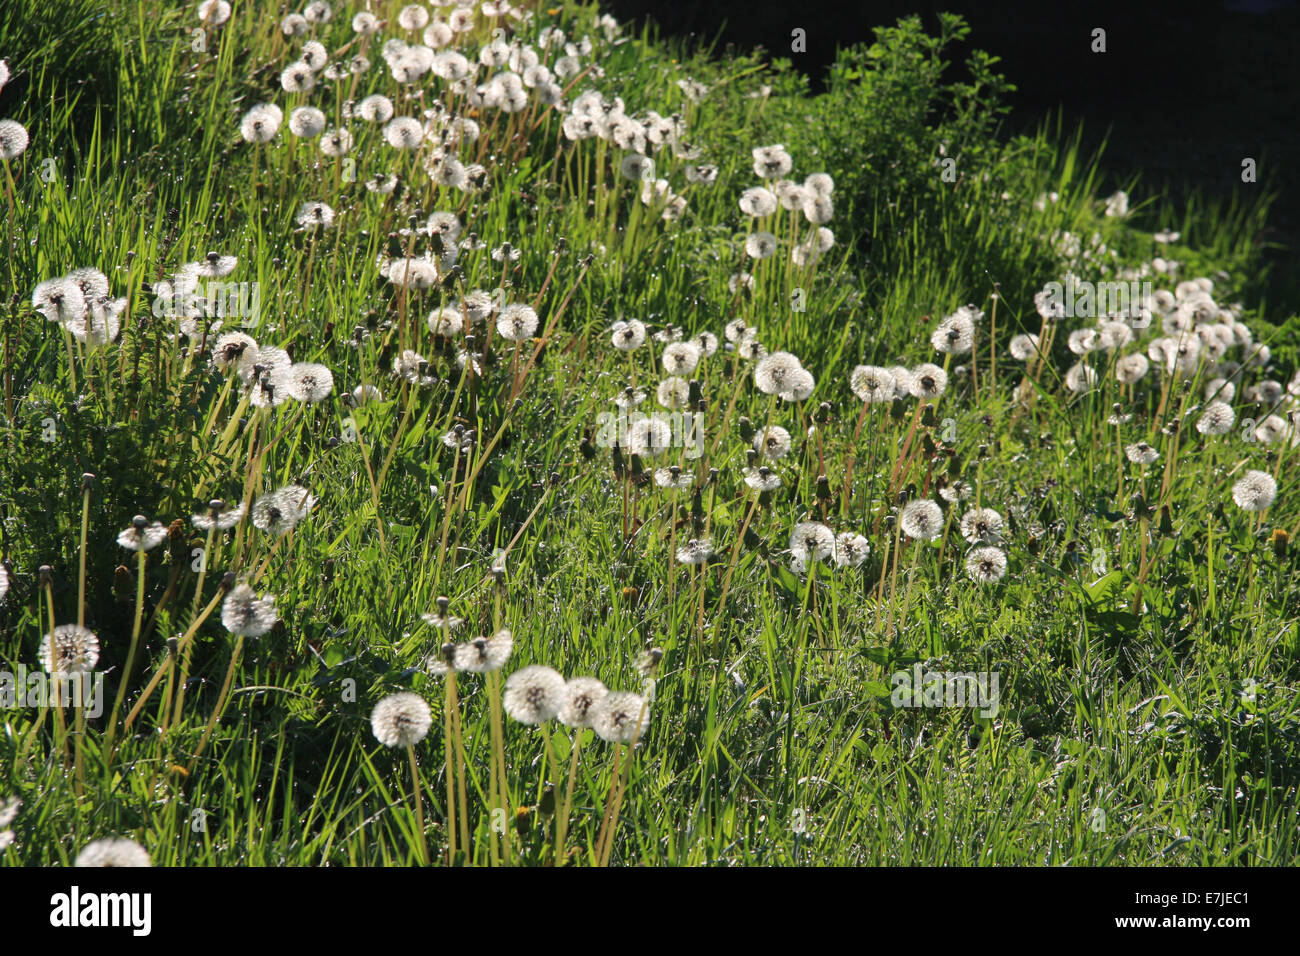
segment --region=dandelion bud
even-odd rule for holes
[[[906,415],[906,406],[901,398],[895,397],[892,401],[890,411],[890,417],[896,420],[900,420]]]
[[[551,472],[548,477],[548,481],[551,487],[557,487],[561,482],[561,477],[558,472]]]
[[[619,445],[615,443],[612,448],[612,469],[616,479],[623,479],[626,475],[626,468],[623,456]]]
[[[962,470],[962,462],[959,454],[953,453],[949,459],[947,471],[949,477],[954,480],[960,477]]]
[[[1270,545],[1275,556],[1280,560],[1285,558],[1288,550],[1289,538],[1288,532],[1284,529],[1280,528],[1275,528],[1272,532],[1270,538]]]
[[[446,616],[451,601],[445,596],[440,596],[435,599],[435,604],[438,608],[441,615]]]
[[[829,423],[831,415],[832,407],[829,402],[824,402],[819,405],[818,411],[814,414],[814,421],[818,424],[824,425]]]
[[[934,411],[934,406],[926,404],[922,414],[921,421],[922,425],[928,428],[933,428],[937,423],[937,417]]]
[[[1172,523],[1170,507],[1166,504],[1161,507],[1159,529],[1160,534],[1167,536],[1171,536],[1175,533]]]
[[[231,571],[228,571],[223,574],[221,581],[220,586],[223,591],[228,591],[234,588],[236,584],[236,577],[235,573]]]
[[[747,443],[751,442],[755,433],[755,429],[750,419],[742,416],[738,421],[737,424],[742,440]]]
[[[530,833],[531,827],[531,814],[529,808],[525,807],[520,807],[516,809],[514,821],[516,831],[521,840],[526,839]]]
[[[93,485],[95,479],[95,475],[88,473],[83,473],[82,478],[82,491],[89,491]]]
[[[548,783],[545,787],[540,801],[538,807],[539,813],[545,816],[550,816],[554,814],[555,808],[555,789],[553,784]]]
[[[827,476],[823,474],[818,476],[816,480],[816,487],[815,491],[816,497],[820,500],[829,502],[831,498],[831,493],[829,481]]]

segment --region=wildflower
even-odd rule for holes
[[[759,391],[771,395],[783,391],[794,372],[802,367],[797,357],[787,352],[776,352],[768,355],[756,364],[754,375],[755,384]]]
[[[754,218],[763,218],[772,214],[776,210],[778,203],[777,197],[770,191],[762,187],[753,187],[744,191],[739,201],[740,208],[745,214]]]
[[[300,206],[296,216],[296,221],[303,230],[317,227],[327,229],[333,226],[335,218],[335,212],[330,206],[322,202],[309,201],[304,203]]]
[[[233,370],[239,372],[241,376],[246,378],[252,374],[259,361],[259,351],[257,341],[243,332],[228,332],[220,335],[213,344],[211,361],[214,368],[223,372]]]
[[[239,583],[223,599],[221,615],[222,624],[230,633],[243,637],[259,637],[269,632],[278,619],[273,595],[258,597],[247,583]]]
[[[355,33],[363,35],[372,35],[378,32],[381,28],[381,24],[378,18],[374,14],[364,11],[356,13],[351,22],[352,29]]]
[[[383,134],[386,141],[394,148],[411,150],[418,148],[424,139],[424,127],[416,118],[403,116],[392,119],[384,127]]]
[[[306,62],[299,61],[292,64],[283,71],[280,76],[280,82],[283,89],[290,93],[308,93],[314,88],[316,79],[314,72]]]
[[[840,568],[857,567],[864,563],[870,552],[870,546],[865,536],[852,532],[841,532],[835,538],[835,561]]]
[[[1145,376],[1149,369],[1149,363],[1146,357],[1140,353],[1131,353],[1120,358],[1116,363],[1115,370],[1116,378],[1122,383],[1128,385],[1134,385]]]
[[[761,493],[771,493],[781,486],[781,477],[766,466],[761,466],[757,468],[748,468],[743,471],[745,484],[752,489]]]
[[[1002,516],[995,510],[988,508],[978,508],[968,511],[962,518],[960,524],[960,532],[966,541],[973,544],[982,542],[989,543],[995,542],[999,539],[1003,522]]]
[[[140,844],[131,839],[110,837],[93,841],[81,850],[73,865],[77,867],[147,867],[151,865],[149,854]]]
[[[1067,372],[1064,378],[1064,385],[1070,392],[1081,393],[1088,391],[1095,385],[1097,378],[1095,370],[1085,363],[1080,362],[1072,366]]]
[[[611,399],[619,408],[626,409],[633,409],[646,399],[646,392],[635,388],[631,386],[627,386],[618,395]]]
[[[788,377],[783,388],[778,392],[778,396],[784,401],[790,402],[806,400],[815,388],[815,380],[812,374],[805,369],[799,368]]]
[[[1261,512],[1269,508],[1276,498],[1277,488],[1276,481],[1269,473],[1257,470],[1249,470],[1233,485],[1232,494],[1235,503],[1245,511]]]
[[[1279,440],[1287,435],[1290,429],[1286,420],[1276,415],[1269,415],[1261,421],[1254,431],[1254,435],[1259,442],[1269,444]]]
[[[894,376],[887,368],[867,365],[858,365],[852,372],[850,378],[850,388],[858,399],[867,404],[893,400],[895,387]]]
[[[755,435],[753,442],[753,447],[768,459],[773,460],[782,458],[791,451],[792,441],[789,432],[781,426],[772,425],[766,427]]]
[[[326,127],[327,121],[325,114],[317,108],[308,106],[299,106],[292,111],[289,118],[289,131],[300,138],[314,138],[322,133]]]
[[[974,581],[984,584],[995,583],[1004,577],[1007,569],[1007,561],[1005,553],[998,548],[989,546],[972,549],[966,559],[966,569],[968,574]]]
[[[1143,440],[1125,447],[1125,454],[1129,461],[1136,464],[1149,465],[1153,463],[1159,458],[1159,452]]]
[[[136,551],[147,551],[159,545],[166,539],[168,532],[167,527],[156,521],[150,523],[143,515],[137,515],[133,520],[131,527],[121,532],[117,538],[117,543],[124,548]]]
[[[909,390],[911,395],[919,399],[935,399],[942,396],[947,387],[948,380],[946,372],[938,366],[928,363],[924,363],[911,370]]]
[[[332,6],[325,0],[313,0],[303,8],[302,15],[309,23],[326,23],[332,18]]]
[[[689,375],[694,372],[699,363],[701,356],[699,348],[691,342],[681,341],[668,344],[661,354],[661,362],[665,373],[670,375],[681,376]]]
[[[565,687],[564,701],[557,715],[561,723],[572,728],[588,728],[592,726],[592,708],[610,693],[604,684],[595,678],[589,677],[580,677],[568,680]]]
[[[307,516],[317,500],[307,489],[297,485],[291,484],[271,492],[264,493],[255,501],[252,511],[252,518],[254,526],[273,535],[279,536],[291,530]]]
[[[778,242],[776,236],[769,232],[759,231],[750,234],[745,240],[745,253],[756,260],[766,259],[775,253]]]
[[[755,328],[748,326],[743,318],[738,317],[728,322],[724,328],[724,336],[728,342],[737,343],[757,332]]]
[[[751,152],[753,159],[754,174],[763,179],[775,179],[788,175],[793,167],[793,160],[782,144],[777,144],[770,146],[754,148]]]
[[[819,522],[803,522],[795,525],[790,536],[789,549],[798,564],[805,565],[810,562],[823,560],[833,557],[835,546],[835,536],[829,527]]]
[[[40,660],[44,669],[56,678],[67,678],[74,674],[91,672],[98,661],[100,646],[97,636],[84,626],[69,624],[56,626],[51,632],[44,635],[39,651]]]
[[[925,540],[935,540],[943,531],[943,514],[938,504],[928,499],[913,500],[903,507],[899,519],[899,525],[903,534],[912,539]]]
[[[8,119],[0,119],[0,160],[9,161],[16,159],[25,152],[29,144],[29,135],[25,127],[15,121]]]
[[[817,195],[829,197],[832,193],[834,188],[833,178],[826,172],[812,173],[806,178],[803,185],[804,189]]]
[[[589,713],[592,727],[601,738],[609,742],[627,744],[633,743],[641,737],[649,726],[649,703],[640,695],[629,692],[610,692],[594,703]]]
[[[529,306],[521,304],[512,304],[504,307],[500,312],[497,319],[497,330],[504,339],[517,342],[524,341],[532,338],[536,332],[539,322],[538,314]]]
[[[709,357],[716,353],[719,346],[719,341],[716,335],[707,331],[702,331],[689,341],[699,350],[702,357]]]
[[[654,179],[654,162],[649,158],[638,153],[628,153],[620,163],[620,173],[626,179],[633,181],[648,181]]]
[[[1208,435],[1223,435],[1230,431],[1235,424],[1236,414],[1232,407],[1225,402],[1216,400],[1207,404],[1196,424],[1197,432]]]
[[[455,661],[456,669],[473,673],[484,673],[497,671],[506,663],[513,649],[513,636],[510,630],[503,628],[490,637],[477,637],[457,649]]]
[[[684,490],[690,488],[693,483],[693,475],[676,465],[667,467],[656,469],[654,476],[655,483],[658,487],[673,490]]]
[[[288,369],[287,382],[287,390],[290,397],[307,404],[321,402],[333,392],[333,375],[326,366],[315,363],[295,363]]]
[[[513,719],[523,723],[539,725],[555,717],[566,701],[566,680],[552,668],[540,665],[532,665],[512,673],[505,683],[503,702],[506,713]]]
[[[392,118],[395,112],[393,103],[389,98],[381,94],[373,94],[365,97],[357,103],[355,111],[357,116],[362,120],[373,123],[388,123]]]
[[[681,377],[673,376],[662,380],[656,389],[656,398],[660,405],[671,410],[679,410],[685,408],[689,403],[690,387],[687,381]]]
[[[627,442],[630,453],[645,457],[652,457],[662,453],[672,446],[672,427],[660,417],[648,417],[635,420],[629,424],[627,431]]]
[[[814,225],[823,225],[831,220],[833,213],[833,202],[829,196],[810,195],[805,197],[801,209],[806,219]]]
[[[245,517],[246,509],[242,502],[238,503],[232,508],[227,508],[224,502],[219,499],[213,499],[209,504],[209,511],[206,515],[192,515],[191,522],[196,529],[204,531],[211,530],[227,530],[236,526]]]
[[[345,128],[330,129],[322,135],[320,141],[320,149],[323,154],[330,157],[342,157],[352,150],[353,142],[352,134]]]
[[[707,537],[690,539],[683,545],[677,549],[676,558],[681,563],[694,566],[705,565],[714,554],[711,540]]]
[[[397,22],[402,29],[413,32],[423,29],[429,23],[429,13],[424,7],[418,4],[412,4],[402,8],[398,13]]]
[[[1012,338],[1009,344],[1009,352],[1014,360],[1025,362],[1032,358],[1038,352],[1039,342],[1038,336],[1033,334],[1018,334]]]
[[[381,699],[374,708],[371,715],[371,726],[373,734],[381,744],[387,747],[409,747],[420,742],[426,737],[432,722],[432,715],[428,704],[420,695],[409,692],[399,692]]]

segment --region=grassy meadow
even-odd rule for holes
[[[813,95],[789,61],[717,54],[630,31],[588,2],[525,3],[8,1],[0,12],[0,148],[4,193],[0,437],[0,864],[205,866],[482,865],[1289,865],[1300,855],[1300,609],[1295,538],[1300,529],[1300,321],[1266,297],[1260,238],[1272,196],[1266,183],[1243,183],[1239,202],[1171,205],[1133,181],[1106,182],[1063,119],[1026,138],[998,133],[1011,83],[957,18],[883,25],[873,45],[843,49],[825,92]],[[66,688],[97,688],[100,706],[72,706]]]

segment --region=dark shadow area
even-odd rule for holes
[[[717,49],[763,47],[775,57],[788,57],[818,90],[838,46],[872,41],[874,27],[917,13],[928,30],[936,31],[939,11],[959,12],[973,28],[965,48],[983,49],[1002,59],[998,67],[1016,86],[1006,132],[1028,131],[1059,115],[1067,133],[1082,122],[1084,148],[1091,150],[1108,140],[1103,166],[1116,183],[1140,173],[1140,201],[1164,189],[1178,202],[1194,190],[1219,201],[1248,200],[1252,191],[1271,189],[1279,193],[1261,241],[1285,246],[1268,253],[1272,266],[1269,299],[1273,322],[1300,310],[1300,290],[1295,249],[1300,240],[1300,192],[1290,183],[1290,171],[1300,166],[1300,75],[1295,52],[1300,35],[1300,5],[1293,0],[1235,0],[1179,3],[926,0],[873,2],[717,0],[704,4],[668,4],[657,0],[608,0],[619,20],[652,21],[665,36],[691,37],[700,42],[719,41]],[[1257,183],[1242,183],[1242,160],[1257,160]],[[806,30],[806,53],[791,52],[794,29]],[[1093,52],[1094,29],[1105,29],[1105,53]]]

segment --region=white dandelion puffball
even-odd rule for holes
[[[968,574],[974,581],[984,584],[996,583],[1005,576],[1007,568],[1007,561],[1005,553],[997,547],[987,546],[973,549],[966,558],[965,566]]]
[[[933,540],[942,533],[944,521],[942,510],[937,503],[928,499],[920,499],[908,503],[902,510],[899,520],[902,532],[909,538],[919,540]]]
[[[245,583],[240,583],[230,590],[222,604],[221,617],[223,625],[229,632],[242,637],[259,637],[269,632],[278,619],[273,597],[258,597],[250,586]]]
[[[1257,470],[1248,470],[1234,485],[1232,491],[1233,501],[1244,510],[1254,512],[1261,512],[1268,509],[1276,500],[1277,488],[1276,481],[1269,473]]]
[[[605,685],[595,678],[588,677],[571,678],[566,685],[564,702],[557,716],[561,723],[572,728],[588,728],[592,726],[592,707],[610,693]]]
[[[511,718],[522,723],[539,725],[555,717],[566,702],[566,680],[554,669],[541,665],[532,665],[515,672],[506,680],[503,698],[504,709]]]
[[[648,701],[640,695],[629,692],[610,692],[594,704],[590,712],[591,724],[598,736],[611,743],[628,744],[634,743],[645,733],[650,721],[650,709]]]
[[[151,865],[149,854],[139,843],[127,838],[110,837],[97,840],[87,844],[81,851],[73,864],[77,867],[147,867]]]
[[[381,699],[371,713],[371,725],[373,734],[382,745],[388,747],[409,747],[424,740],[433,721],[429,705],[420,695],[410,692],[399,692]]]
[[[508,341],[520,342],[533,338],[539,325],[539,317],[532,307],[522,304],[512,304],[504,307],[497,316],[497,332]]]
[[[73,624],[57,626],[43,637],[39,653],[42,667],[54,677],[66,678],[73,674],[91,672],[98,662],[100,645],[96,635],[85,627]]]
[[[27,149],[30,141],[27,129],[17,122],[9,119],[0,119],[0,160],[9,161],[19,158]]]

